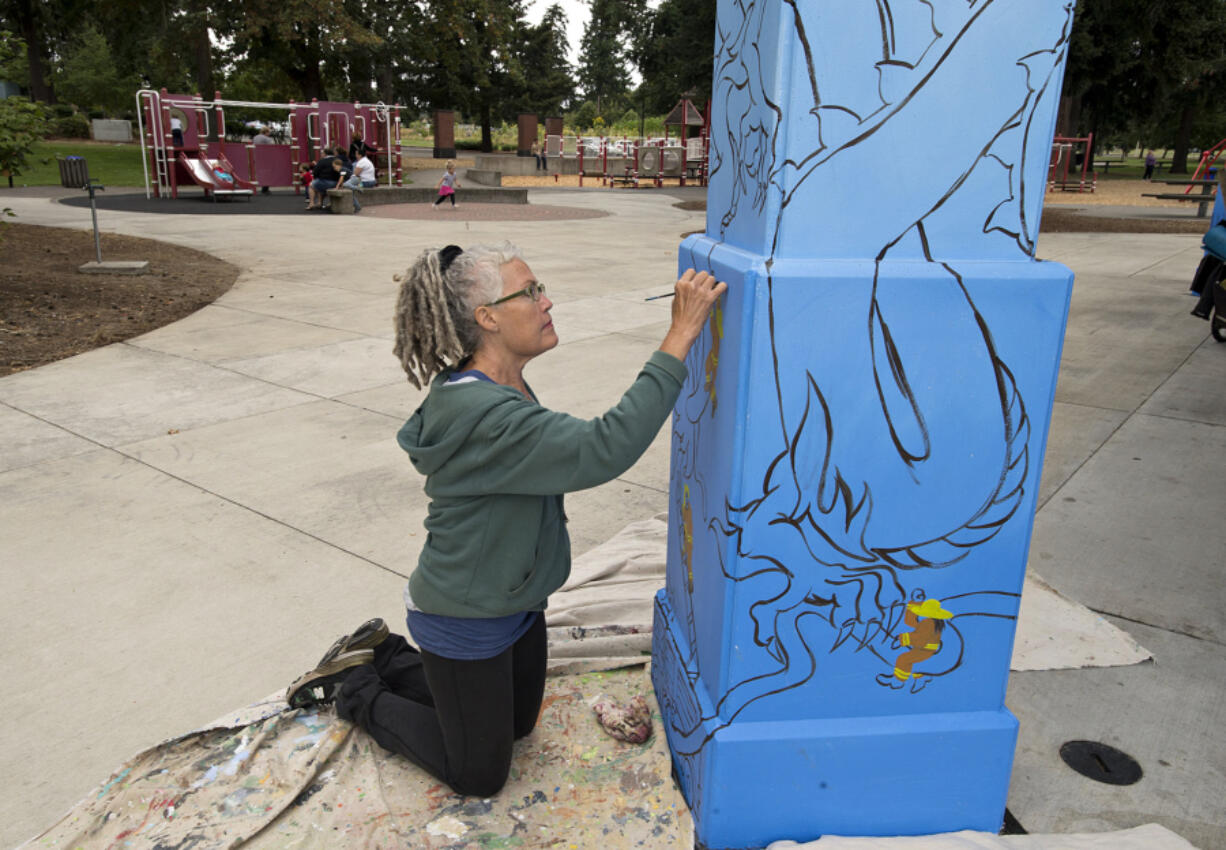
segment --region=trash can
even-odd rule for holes
[[[57,159],[60,172],[62,186],[68,188],[86,188],[89,184],[87,161],[81,156],[69,156]]]

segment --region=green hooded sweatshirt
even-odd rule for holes
[[[649,446],[673,407],[687,373],[685,365],[670,355],[656,351],[617,405],[601,416],[587,421],[546,409],[510,387],[484,381],[449,384],[450,370],[433,379],[427,398],[398,432],[398,441],[417,470],[426,475],[425,491],[431,500],[425,523],[427,539],[407,588],[414,607],[426,613],[463,617],[494,617],[545,608],[548,595],[565,583],[570,571],[570,546],[561,494],[600,485],[624,473]]]

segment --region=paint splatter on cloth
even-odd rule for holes
[[[131,847],[324,848],[359,846],[406,846],[444,850],[502,847],[690,848],[693,840],[691,817],[671,777],[671,761],[663,735],[637,746],[612,739],[601,730],[589,704],[601,694],[623,703],[646,693],[651,713],[659,720],[649,680],[642,668],[550,678],[536,732],[517,743],[510,779],[500,794],[490,800],[460,796],[403,758],[386,753],[363,732],[337,717],[333,708],[290,710],[274,699],[260,702],[234,718],[243,722],[196,731],[154,747],[129,760],[92,794],[29,845],[81,848]]]

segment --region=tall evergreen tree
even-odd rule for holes
[[[588,0],[591,10],[591,17],[586,26],[582,37],[579,64],[579,80],[585,98],[596,101],[597,114],[618,112],[630,81],[628,65],[630,36],[644,16],[646,7],[643,0]]]
[[[694,99],[700,108],[711,95],[713,72],[716,5],[708,0],[663,0],[657,8],[645,16],[634,40],[631,55],[640,72],[643,81],[637,93],[648,112],[666,112],[687,92],[694,92]]]
[[[116,115],[132,105],[135,92],[140,85],[140,80],[133,75],[124,75],[119,71],[108,42],[99,30],[91,23],[84,27],[71,43],[55,74],[56,89],[60,98],[86,110],[100,109]]]
[[[524,81],[524,89],[518,109],[545,115],[558,114],[574,97],[574,71],[567,58],[568,45],[566,32],[567,18],[560,6],[555,3],[547,9],[538,25],[525,27],[519,49]]]

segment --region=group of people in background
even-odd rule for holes
[[[354,190],[373,188],[377,183],[374,165],[368,155],[375,149],[367,144],[359,131],[354,131],[352,140],[347,150],[340,147],[329,147],[324,149],[322,156],[316,163],[305,165],[301,177],[307,190],[307,210],[328,209],[328,189],[343,188]],[[353,201],[355,214],[362,209],[355,190]]]
[[[364,141],[361,132],[354,130],[352,141],[347,150],[338,146],[324,148],[322,157],[316,162],[303,164],[299,177],[307,193],[306,210],[329,210],[328,190],[337,188],[357,190],[372,188],[377,185],[375,166],[368,155],[376,150]],[[431,203],[432,210],[448,200],[453,208],[457,207],[456,190],[460,187],[455,162],[448,159],[443,174],[436,185],[437,196]],[[274,143],[265,126],[254,139],[254,144]],[[355,192],[353,203],[355,212],[360,211],[361,205]],[[543,153],[538,156],[538,164],[545,159]]]

